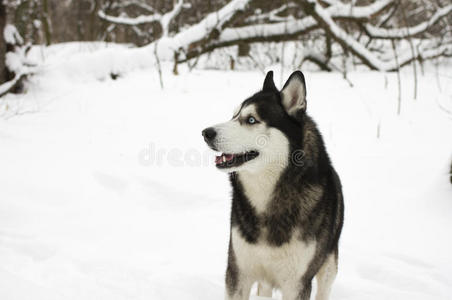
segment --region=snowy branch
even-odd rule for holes
[[[304,8],[306,12],[312,15],[315,20],[319,23],[322,28],[340,44],[344,47],[351,50],[354,54],[360,58],[366,65],[373,69],[381,70],[385,69],[381,62],[367,49],[361,44],[354,39],[349,35],[341,28],[334,22],[331,16],[328,12],[315,2],[311,1],[303,1]]]
[[[261,13],[254,15],[251,16],[246,19],[247,22],[252,22],[250,23],[262,21],[281,22],[282,22],[294,19],[293,18],[292,16],[284,17],[283,17],[277,15],[283,12],[289,8],[293,8],[298,6],[294,3],[287,3],[278,8],[271,11],[267,13]]]
[[[119,3],[116,3],[116,2],[112,4],[111,8],[123,8],[131,6],[135,6],[146,11],[150,13],[154,13],[155,11],[155,9],[151,6],[141,1],[135,0],[124,0]]]
[[[184,4],[183,0],[178,0],[171,11],[161,16],[160,23],[162,27],[163,31],[163,36],[168,36],[169,32],[169,28],[170,24],[174,19],[181,11],[184,6]]]
[[[423,58],[425,59],[439,56],[448,49],[447,45],[430,50],[425,50],[425,53],[406,54],[400,61],[400,66],[394,61],[382,61],[377,55],[360,43],[350,35],[337,24],[327,10],[313,0],[304,0],[302,4],[306,12],[312,16],[324,30],[328,34],[343,47],[351,52],[361,60],[367,66],[372,69],[383,71],[392,71],[418,58]]]
[[[11,80],[4,83],[0,85],[0,97],[4,96],[5,95],[15,89],[17,85],[21,82],[24,77],[25,79],[26,74],[16,74],[14,78]]]
[[[131,18],[123,14],[120,16],[115,17],[115,16],[106,15],[104,11],[99,11],[98,14],[99,17],[109,22],[124,25],[129,25],[133,26],[160,21],[162,17],[160,14],[146,15],[145,16],[141,15],[137,17],[133,18]]]
[[[303,53],[303,57],[301,63],[305,61],[309,61],[317,65],[321,70],[330,72],[333,68],[330,65],[327,57],[319,52],[315,52],[311,50],[305,50]]]
[[[120,24],[137,25],[149,22],[159,22],[163,29],[163,36],[142,49],[146,51],[152,51],[163,61],[173,61],[176,65],[219,48],[261,42],[277,42],[295,40],[312,32],[322,35],[329,50],[324,53],[306,53],[304,59],[315,63],[324,70],[337,70],[329,61],[332,55],[351,55],[356,57],[365,65],[371,69],[385,71],[390,71],[416,60],[422,60],[449,54],[452,45],[443,43],[435,48],[418,47],[415,52],[411,46],[411,52],[398,50],[400,62],[396,62],[388,55],[391,49],[385,41],[397,39],[404,40],[422,34],[452,12],[452,5],[437,9],[429,20],[416,25],[390,29],[382,27],[399,14],[396,13],[402,8],[398,0],[383,0],[371,1],[370,4],[356,6],[356,0],[345,3],[339,0],[294,0],[264,13],[259,8],[258,0],[232,0],[217,11],[211,12],[198,22],[170,36],[168,30],[170,23],[181,11],[183,7],[182,0],[178,0],[171,11],[162,15],[149,8],[153,14],[132,18],[106,16],[102,11],[98,14],[107,20]],[[301,17],[285,14],[289,10],[298,7],[306,13]],[[377,40],[382,42],[380,49],[374,45]],[[330,46],[338,43],[342,48]]]
[[[373,38],[392,39],[401,39],[414,36],[424,32],[429,28],[435,24],[442,18],[446,16],[452,12],[452,5],[448,5],[438,10],[429,20],[412,27],[408,27],[392,29],[388,29],[376,27],[370,24],[366,24],[364,28],[369,35]]]
[[[173,9],[165,14],[161,14],[156,12],[151,8],[147,6],[147,10],[151,10],[155,12],[151,15],[143,15],[133,18],[128,17],[124,15],[116,17],[105,14],[105,12],[101,10],[98,13],[99,17],[109,22],[118,24],[134,26],[144,24],[156,22],[160,23],[163,31],[163,36],[167,36],[169,33],[169,26],[171,22],[181,11],[184,6],[183,0],[178,0],[174,5]]]
[[[200,48],[211,40],[216,38],[222,32],[224,25],[231,21],[236,15],[245,10],[245,9],[252,0],[233,0],[219,10],[209,14],[198,23],[175,35],[174,39],[179,49],[186,49],[185,53],[194,52],[199,52]]]
[[[4,29],[3,35],[7,46],[8,51],[5,55],[4,59],[5,65],[8,71],[14,78],[0,85],[0,97],[12,91],[21,84],[22,80],[36,71],[36,63],[28,59],[27,54],[31,46],[29,45],[24,45],[24,40],[14,25],[8,24]]]
[[[235,45],[242,43],[269,42],[275,42],[293,40],[302,35],[319,28],[318,22],[311,16],[307,16],[301,19],[296,19],[292,18],[282,22],[250,25],[238,27],[227,27],[222,30],[219,37],[209,43],[205,43],[203,48],[193,52],[188,53],[185,58],[181,59],[181,62],[185,61],[200,54],[212,51],[214,49]],[[344,20],[357,21],[365,19],[369,19],[371,15],[378,15],[385,9],[393,4],[393,0],[382,0],[366,6],[353,7],[340,2],[334,1],[335,5],[325,9],[334,20]]]
[[[410,51],[406,51],[403,55],[399,57],[399,61],[400,67],[407,65],[414,60],[418,60],[423,61],[430,59],[432,59],[443,56],[452,56],[452,44],[444,44],[446,45],[434,46],[429,45],[422,47],[418,50],[417,49],[414,56]],[[395,71],[396,69],[395,65],[388,71]]]

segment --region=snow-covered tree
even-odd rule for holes
[[[218,49],[234,46],[238,48],[238,56],[249,56],[250,45],[258,43],[296,41],[300,45],[297,66],[309,60],[323,70],[330,71],[340,70],[345,73],[351,62],[379,71],[394,71],[414,61],[421,63],[425,60],[443,56],[452,56],[452,5],[449,0],[379,0],[375,1],[363,0],[182,0],[167,1],[147,0],[90,0],[70,1],[48,0],[0,0],[9,17],[0,19],[14,25],[26,44],[49,44],[53,42],[97,40],[132,43],[140,47],[121,52],[107,54],[111,59],[118,62],[110,71],[117,73],[136,67],[159,66],[161,61],[174,62],[174,74],[179,64],[196,60],[200,56]],[[5,55],[0,50],[0,68],[4,70]]]
[[[1,84],[6,81],[6,68],[5,63],[6,45],[3,34],[4,28],[6,24],[6,8],[3,2],[4,1],[0,1],[0,84]]]
[[[371,69],[383,71],[393,71],[415,60],[422,61],[440,56],[452,55],[452,40],[449,21],[452,11],[452,4],[439,1],[411,3],[395,0],[361,1],[320,0],[274,1],[267,5],[269,1],[243,0],[232,0],[219,9],[204,16],[198,22],[185,26],[173,26],[175,21],[190,5],[182,0],[175,1],[171,9],[162,13],[142,0],[120,2],[124,7],[133,3],[148,13],[132,17],[124,10],[118,15],[110,15],[104,10],[99,10],[99,17],[113,24],[135,27],[145,24],[157,24],[160,29],[160,35],[146,47],[155,52],[161,60],[172,60],[176,63],[181,63],[218,48],[261,42],[277,42],[302,39],[320,33],[324,41],[324,49],[308,49],[305,59],[315,63],[324,70],[336,69],[331,64],[331,57],[339,55],[356,57],[360,62]],[[418,16],[421,8],[423,17]]]

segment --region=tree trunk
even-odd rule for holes
[[[451,161],[450,170],[450,182],[452,185],[452,163]]]
[[[90,35],[89,40],[91,41],[95,41],[97,36],[98,36],[98,25],[99,25],[97,21],[98,19],[97,13],[98,13],[100,5],[100,1],[98,0],[93,0],[92,6],[93,5],[92,11],[90,17],[90,27],[89,25],[90,31]]]
[[[48,9],[48,4],[47,0],[43,0],[42,3],[42,15],[41,21],[42,21],[46,45],[49,46],[51,43],[51,34],[50,21]]]
[[[6,43],[4,39],[4,33],[3,35],[5,24],[6,26],[6,8],[3,2],[4,1],[0,1],[0,84],[4,83],[6,80],[6,68],[5,63],[6,47]]]

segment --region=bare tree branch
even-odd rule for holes
[[[98,13],[98,16],[103,19],[109,22],[117,24],[134,26],[144,24],[155,22],[159,22],[161,19],[162,15],[158,14],[148,15],[141,15],[137,17],[133,18],[131,18],[123,14],[124,15],[116,17],[114,16],[106,15],[104,11],[100,10]]]
[[[118,24],[134,26],[144,24],[156,22],[160,23],[163,31],[163,36],[167,36],[169,33],[169,26],[171,22],[181,11],[184,5],[183,0],[178,0],[174,5],[172,10],[164,14],[160,14],[156,12],[151,7],[146,8],[155,12],[151,15],[143,15],[133,18],[128,17],[125,15],[117,17],[112,16],[105,14],[105,12],[101,10],[98,13],[99,17],[109,22]]]
[[[155,9],[154,8],[143,1],[135,0],[123,0],[117,3],[112,3],[111,8],[124,8],[134,6],[138,7],[150,13],[154,13],[155,11]]]
[[[0,85],[0,97],[1,97],[14,90],[27,75],[25,74],[17,74],[13,79],[4,83]]]
[[[301,19],[290,19],[284,22],[280,22],[271,24],[260,24],[237,27],[224,28],[221,32],[218,38],[213,40],[208,43],[204,43],[203,46],[186,54],[185,58],[181,58],[180,62],[184,62],[194,57],[211,51],[218,48],[226,47],[243,43],[268,42],[277,42],[293,40],[302,35],[319,28],[318,22],[311,16],[307,16]],[[334,1],[335,6],[331,6],[325,9],[335,20],[347,20],[351,21],[368,20],[371,15],[378,15],[385,9],[393,4],[393,0],[382,0],[369,5],[356,7],[351,12],[351,6],[338,2]]]
[[[267,13],[260,14],[251,16],[246,19],[247,22],[256,22],[263,21],[278,22],[282,22],[287,21],[293,19],[293,16],[283,17],[277,15],[283,12],[289,8],[293,8],[298,6],[295,3],[291,2],[292,3],[287,3],[278,8],[275,9]]]
[[[450,49],[450,44],[437,47],[433,49],[421,48],[423,52],[412,53],[407,54],[401,56],[398,63],[393,60],[386,61],[382,60],[370,50],[360,43],[350,35],[345,32],[333,19],[327,10],[323,8],[314,0],[303,0],[301,2],[305,11],[313,17],[327,34],[329,35],[344,48],[350,51],[371,69],[383,71],[392,71],[411,62],[416,59],[430,59],[441,55]]]
[[[369,35],[374,38],[389,39],[402,39],[415,36],[424,32],[444,17],[449,15],[452,11],[452,4],[439,9],[431,18],[430,16],[429,20],[412,27],[406,27],[391,29],[380,28],[369,24],[365,24],[364,28]]]

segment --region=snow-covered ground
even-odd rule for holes
[[[230,202],[227,178],[213,167],[213,156],[202,141],[201,130],[209,125],[230,118],[234,107],[246,97],[260,88],[264,77],[260,72],[236,72],[196,70],[189,72],[182,67],[180,76],[173,76],[164,65],[164,90],[161,90],[156,69],[142,69],[127,73],[115,80],[99,75],[95,65],[84,65],[84,57],[93,55],[94,49],[57,46],[41,53],[46,62],[23,95],[0,98],[0,293],[1,300],[98,299],[185,299],[223,299],[223,283],[228,239]],[[452,186],[449,182],[448,170],[452,157],[452,115],[446,111],[452,111],[452,67],[442,66],[437,77],[433,68],[420,77],[417,101],[413,99],[413,80],[408,67],[402,75],[402,114],[397,116],[397,75],[369,72],[349,73],[353,88],[338,74],[307,73],[308,109],[321,128],[334,164],[343,181],[346,209],[346,220],[340,247],[340,269],[331,299],[404,299],[441,300],[452,299]]]

